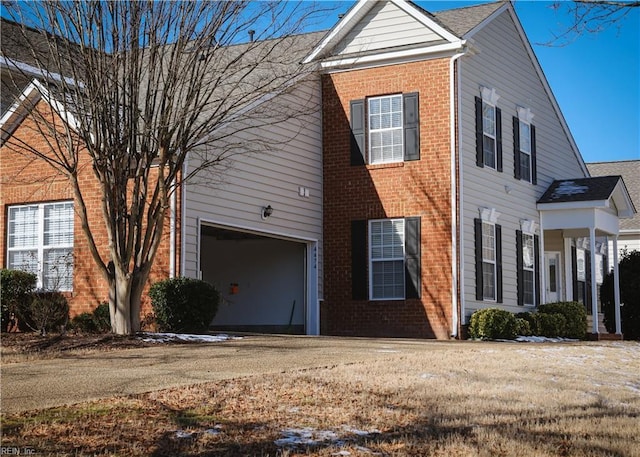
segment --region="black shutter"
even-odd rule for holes
[[[502,139],[502,123],[501,110],[497,107],[495,108],[496,122],[496,164],[498,173],[503,171],[503,162]]]
[[[579,297],[579,285],[577,273],[577,249],[574,245],[571,248],[571,257],[572,279],[573,297],[573,301],[578,301]]]
[[[539,237],[536,235],[534,235],[534,253],[535,283],[535,294],[534,305],[537,306],[541,303],[541,292],[540,269],[540,254]]]
[[[368,299],[367,261],[368,257],[367,252],[367,220],[356,220],[351,222],[351,234],[352,276],[352,299],[357,300],[364,300]]]
[[[503,302],[503,289],[502,266],[502,245],[501,226],[495,223],[495,238],[496,250],[495,254],[496,258],[496,300],[499,304]]]
[[[421,220],[419,217],[405,218],[405,296],[407,299],[412,298],[421,298]]]
[[[482,220],[477,218],[474,221],[475,251],[476,285],[476,300],[483,300],[483,281],[482,258]]]
[[[483,140],[483,122],[482,103],[482,99],[479,97],[475,97],[475,108],[476,130],[476,164],[480,167],[484,167]]]
[[[351,137],[350,143],[351,157],[351,165],[363,165],[366,163],[365,138],[365,100],[354,100],[350,102]]]
[[[519,120],[517,117],[513,117],[513,127],[514,149],[514,178],[520,180],[521,178],[520,148],[519,125]]]
[[[533,185],[537,184],[537,167],[536,146],[536,131],[535,126],[531,125],[531,181]]]
[[[419,130],[419,96],[417,92],[416,93],[403,94],[404,128],[404,161],[420,160]]]
[[[516,257],[517,279],[517,302],[518,306],[524,306],[524,279],[523,256],[523,239],[521,230],[516,230]]]

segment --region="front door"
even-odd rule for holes
[[[560,261],[560,252],[545,252],[544,258],[545,262],[546,288],[546,302],[551,303],[561,301],[562,293],[562,287],[561,283],[562,273]]]

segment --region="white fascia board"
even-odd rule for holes
[[[30,110],[38,102],[42,96],[34,82],[31,82],[23,91],[18,98],[2,117],[0,120],[0,144],[3,144],[8,137],[12,134],[14,130]],[[28,99],[29,106],[24,105]]]
[[[74,78],[64,77],[57,73],[51,73],[28,64],[21,62],[8,59],[4,56],[0,56],[0,68],[15,69],[19,70],[19,71],[33,76],[37,76],[54,81],[63,81],[68,84],[73,85],[77,84]],[[79,87],[83,87],[83,83],[78,83]]]
[[[320,43],[303,61],[304,64],[309,63],[315,59],[332,42],[343,38],[361,17],[365,15],[377,2],[369,0],[360,0],[336,25]],[[388,0],[416,20],[440,36],[452,45],[457,45],[456,49],[460,48],[461,39],[441,26],[405,0]]]
[[[536,205],[538,210],[544,211],[545,210],[559,210],[582,209],[607,208],[610,206],[608,198],[607,200],[589,201],[566,202],[550,203],[539,203]]]
[[[303,60],[303,64],[307,64],[311,62],[337,37],[341,38],[347,34],[351,23],[357,16],[365,14],[375,5],[375,1],[359,0],[333,28],[308,56]]]
[[[466,42],[461,39],[453,43],[445,43],[440,45],[388,52],[363,56],[351,57],[322,62],[320,67],[324,70],[338,69],[342,67],[348,67],[352,69],[362,66],[389,65],[388,64],[427,58],[431,58],[448,57],[457,52],[462,50],[465,46]]]

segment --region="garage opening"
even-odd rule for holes
[[[200,241],[200,268],[203,279],[216,287],[221,292],[222,302],[211,325],[211,330],[224,331],[305,334],[306,284],[306,269],[307,247],[306,243],[280,239],[258,234],[218,227],[202,225]]]

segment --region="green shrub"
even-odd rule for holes
[[[515,316],[511,313],[507,311],[495,308],[489,308],[476,311],[471,317],[469,331],[471,338],[482,339],[515,339],[517,331],[517,325]]]
[[[516,335],[521,336],[530,336],[532,335],[531,326],[529,321],[523,318],[516,317]]]
[[[640,340],[640,280],[640,251],[635,250],[623,252],[619,265],[620,303],[624,305],[620,307],[622,330],[625,340]],[[600,289],[604,315],[604,322],[607,329],[610,333],[615,333],[615,322],[614,280],[612,272],[606,275]]]
[[[51,331],[64,329],[69,319],[69,306],[66,298],[62,293],[54,291],[41,291],[33,293],[32,301],[28,308],[28,313],[23,316],[25,323],[33,329],[38,331],[43,335]]]
[[[16,316],[19,322],[21,322],[32,300],[31,292],[35,289],[36,283],[36,275],[32,273],[16,270],[2,269],[0,272],[0,289],[1,329],[3,332],[7,330],[7,326],[12,315]]]
[[[77,330],[87,333],[107,333],[111,331],[109,307],[108,303],[104,302],[95,308],[92,313],[87,312],[79,314],[72,319],[72,327]]]
[[[220,296],[217,290],[211,285],[202,280],[180,277],[166,280],[153,284],[149,293],[159,331],[186,332],[199,332],[207,330],[217,311],[220,300]]]
[[[533,315],[536,322],[535,335],[552,338],[561,336],[566,328],[566,319],[563,314],[535,313]]]
[[[587,315],[584,305],[578,302],[560,302],[540,305],[538,308],[538,313],[545,314],[559,314],[565,317],[565,325],[556,336],[579,339],[584,339],[587,331]]]

